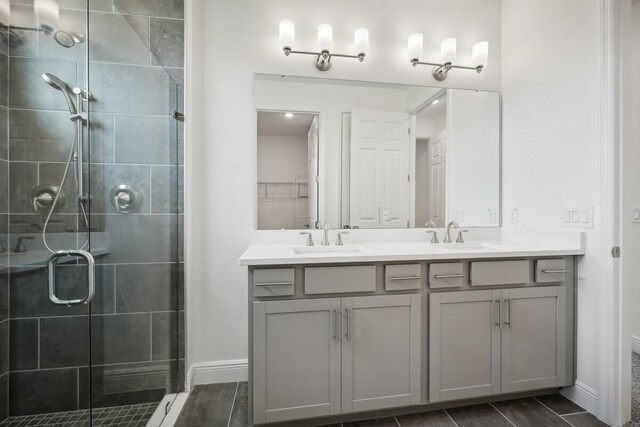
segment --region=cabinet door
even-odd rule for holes
[[[363,411],[421,403],[420,378],[420,356],[421,338],[420,327],[421,321],[420,294],[342,298],[343,325],[342,330],[342,413]]]
[[[565,360],[565,288],[561,286],[526,288],[503,290],[503,296],[502,367],[502,392],[505,393],[561,386],[564,378]]]
[[[434,402],[500,394],[500,340],[499,311],[501,291],[497,290],[470,291],[430,293],[429,332],[429,400]]]
[[[274,422],[295,419],[340,414],[340,299],[318,299],[313,300],[258,302],[253,303],[253,406],[255,423]]]

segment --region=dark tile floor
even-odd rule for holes
[[[571,427],[601,427],[606,425],[577,405],[560,395],[556,394],[534,398],[527,398],[433,411],[416,414],[337,424],[342,427],[483,427],[553,427],[558,426]],[[189,397],[174,427],[248,427],[247,407],[247,396],[248,388],[246,382],[196,386]]]

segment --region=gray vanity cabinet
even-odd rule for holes
[[[421,298],[419,294],[342,298],[343,315],[342,372],[342,412],[344,413],[420,404],[421,396],[420,390],[421,368],[420,348]]]
[[[566,332],[565,295],[566,289],[562,286],[511,289],[502,291],[504,310],[504,324],[502,332],[502,393],[516,392],[562,386],[565,379],[565,336]]]
[[[479,290],[438,293],[431,293],[429,311],[429,398],[431,402],[469,398],[500,393],[500,328],[498,324],[500,294],[501,290]]]
[[[560,286],[518,288],[498,290],[434,293],[430,294],[429,381],[429,400],[433,402],[556,387],[565,385],[566,318],[565,287]]]
[[[340,330],[341,299],[317,299],[257,302],[253,303],[253,389],[254,423],[276,422],[293,419],[326,416],[340,413],[340,353],[341,349]]]

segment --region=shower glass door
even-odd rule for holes
[[[112,0],[12,0],[8,22],[0,13],[0,351],[0,377],[0,423],[29,420],[34,425],[102,425],[107,424],[158,425],[184,383],[182,252],[182,130],[183,6],[182,1]]]

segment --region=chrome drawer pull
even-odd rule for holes
[[[255,286],[265,286],[265,287],[269,286],[288,285],[292,285],[292,282],[288,282],[282,281],[284,282],[259,282],[255,283]]]
[[[556,270],[542,270],[542,273],[547,274],[553,274],[568,273],[571,271],[567,269],[558,269]]]
[[[464,274],[446,274],[444,275],[435,275],[434,278],[436,279],[440,279],[459,278],[463,278],[467,276]]]
[[[408,276],[406,277],[390,277],[389,280],[392,281],[400,281],[419,280],[423,278],[420,276]]]

